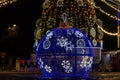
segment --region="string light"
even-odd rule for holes
[[[116,8],[107,2],[105,1],[107,0],[100,0],[110,7],[115,10],[119,12],[120,12],[120,10]]]
[[[11,4],[17,1],[18,0],[0,0],[0,8],[6,5]]]
[[[117,16],[113,16],[110,14],[106,12],[99,7],[95,5],[94,6],[95,8],[100,10],[100,11],[108,16],[113,19],[120,21],[120,18],[117,18]]]
[[[99,30],[100,29],[105,33],[112,36],[118,36],[120,34],[116,33],[112,33],[105,30],[100,26],[98,25]]]

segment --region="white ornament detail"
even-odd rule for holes
[[[90,68],[92,64],[92,59],[93,61],[92,57],[84,56],[82,56],[82,60],[80,64],[80,67],[83,68]]]
[[[57,39],[57,45],[61,46],[62,47],[66,47],[68,44],[68,39],[64,37],[61,37]]]
[[[92,41],[93,46],[97,46],[97,42],[94,38]]]
[[[91,15],[88,19],[88,21],[90,24],[90,26],[94,26],[95,22],[94,18],[92,18]]]
[[[52,30],[51,32],[47,34],[46,39],[48,39],[52,38],[53,34]]]
[[[103,37],[103,33],[102,30],[98,29],[99,34],[98,37],[100,39],[104,38]]]
[[[93,38],[94,36],[95,38],[96,34],[95,28],[91,28],[90,30],[90,34],[91,34]]]
[[[83,34],[78,31],[76,31],[75,34],[76,37],[81,38],[83,37]]]
[[[70,68],[65,69],[66,74],[67,73],[71,73],[72,71],[72,67],[68,67]]]
[[[61,64],[63,68],[65,68],[66,69],[70,67],[70,62],[67,60],[63,60]]]
[[[48,49],[49,48],[51,44],[49,40],[45,40],[43,43],[43,47],[44,49]]]
[[[44,63],[40,57],[38,63],[40,66],[40,68],[43,68],[43,65]]]
[[[47,65],[44,66],[46,67],[44,67],[46,71],[46,72],[51,73],[52,71],[51,67]]]
[[[68,35],[72,35],[74,32],[74,30],[72,29],[68,29],[67,32]]]
[[[79,39],[79,41],[78,39],[76,43],[77,47],[85,47],[86,44],[85,43],[84,39]]]
[[[64,68],[66,73],[71,73],[73,68],[70,66],[70,62],[67,60],[63,60],[61,64],[63,68]]]
[[[72,51],[74,47],[75,46],[71,43],[73,42],[69,42],[67,46],[66,47],[66,51],[71,50]]]
[[[67,21],[67,15],[68,14],[64,13],[62,15],[63,22],[66,23]]]

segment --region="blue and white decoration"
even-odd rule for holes
[[[42,38],[41,39],[38,43],[38,45],[36,49],[37,60],[39,67],[41,71],[44,75],[46,77],[54,77],[58,78],[73,77],[85,77],[90,69],[93,61],[93,51],[91,43],[89,41],[85,35],[81,32],[75,28],[54,28],[49,32]]]

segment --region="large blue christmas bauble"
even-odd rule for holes
[[[46,77],[58,77],[62,78],[69,77],[85,77],[90,69],[93,61],[93,53],[92,46],[90,42],[86,36],[81,32],[75,28],[54,28],[49,32],[42,38],[41,39],[38,43],[38,45],[36,49],[36,53],[37,59],[38,64],[41,71],[44,75]]]

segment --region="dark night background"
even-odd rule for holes
[[[6,51],[4,52],[8,53],[6,54],[12,56],[13,58],[18,57],[24,59],[28,59],[33,51],[34,37],[34,31],[36,28],[35,24],[36,20],[40,18],[42,10],[42,6],[43,0],[18,0],[18,1],[12,4],[10,4],[1,8],[0,9],[0,52]],[[109,31],[112,32],[117,32],[117,21],[114,20],[103,14],[97,10],[96,9],[97,17],[103,21],[104,29]],[[104,45],[104,51],[113,50],[117,49],[117,39],[116,35],[115,37],[104,34],[104,39],[103,37]],[[8,27],[14,25],[12,24],[16,24],[18,27],[18,35],[16,36],[9,36],[9,32],[6,31]],[[114,15],[115,15],[118,13],[113,10],[112,10],[108,7],[102,4],[101,3],[99,0],[95,0],[98,5],[103,7],[100,8],[104,8],[107,12],[109,12]]]

